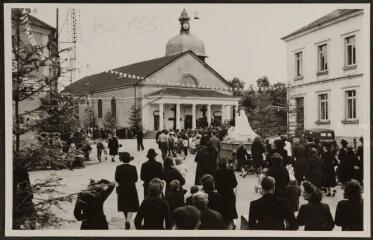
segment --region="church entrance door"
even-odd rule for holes
[[[153,112],[154,124],[154,130],[159,130],[159,124],[160,126],[159,117],[159,111],[155,111]]]
[[[184,129],[191,129],[192,127],[192,115],[185,115],[184,125]]]

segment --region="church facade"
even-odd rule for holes
[[[103,126],[105,115],[109,112],[117,121],[117,125],[121,127],[129,127],[129,117],[134,109],[139,109],[141,116],[141,125],[145,131],[151,131],[163,129],[192,129],[209,125],[218,125],[234,121],[239,99],[232,95],[231,86],[224,78],[205,62],[206,57],[204,43],[199,39],[190,33],[189,17],[184,9],[179,19],[181,28],[180,33],[169,40],[166,46],[166,53],[164,57],[149,60],[132,64],[85,77],[65,87],[75,95],[80,96],[82,100],[79,105],[79,112],[81,121],[88,116],[86,109],[91,109],[99,126]]]

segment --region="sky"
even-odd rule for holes
[[[245,82],[246,87],[255,83],[257,79],[263,76],[267,76],[272,84],[278,82],[286,82],[286,43],[280,38],[339,8],[355,8],[353,4],[187,4],[43,4],[34,4],[32,14],[53,26],[56,26],[56,8],[59,7],[59,18],[60,42],[71,42],[71,21],[66,17],[73,7],[79,12],[79,41],[77,45],[77,66],[80,70],[76,79],[92,74],[137,62],[165,56],[165,47],[168,40],[179,33],[180,25],[178,21],[181,11],[185,8],[191,18],[190,25],[190,32],[204,42],[207,58],[206,62],[229,81],[236,76]],[[72,46],[70,43],[60,43],[61,48]],[[197,11],[199,19],[193,19]]]

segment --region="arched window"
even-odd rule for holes
[[[111,116],[114,118],[116,118],[116,101],[115,97],[112,97],[111,102]]]
[[[181,84],[186,85],[192,87],[196,87],[200,84],[198,84],[198,80],[196,78],[189,74],[184,74],[186,75],[183,75],[181,80]]]
[[[98,110],[98,118],[102,118],[102,101],[103,100],[99,99],[97,104]]]

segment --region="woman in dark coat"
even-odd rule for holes
[[[178,170],[174,168],[173,160],[171,158],[167,157],[166,157],[164,161],[164,168],[161,175],[161,179],[165,181],[166,183],[166,188],[165,192],[167,193],[170,189],[170,182],[174,180],[178,180],[179,181],[181,185],[180,187],[183,188],[181,187],[185,184],[185,180],[184,178]]]
[[[352,179],[354,172],[354,155],[351,147],[351,151],[349,151],[347,146],[348,144],[346,140],[342,139],[341,142],[342,147],[339,151],[338,158],[340,162],[339,164],[338,171],[338,177],[340,182],[344,183]]]
[[[300,140],[294,137],[293,142],[293,146],[292,150],[293,162],[294,174],[295,178],[297,181],[298,185],[300,185],[304,178],[306,174],[307,170],[306,151],[305,147],[300,144]]]
[[[111,136],[113,135],[109,134],[108,146],[109,150],[109,155],[112,156],[112,162],[116,161],[115,160],[115,156],[119,154],[118,153],[119,145],[118,140],[116,136]]]
[[[364,206],[362,196],[361,198],[362,188],[358,181],[352,180],[345,184],[344,195],[345,200],[341,200],[338,204],[336,209],[335,220],[335,224],[342,227],[342,231],[363,231],[363,210]]]
[[[336,177],[335,168],[338,164],[338,162],[334,154],[334,150],[333,152],[330,144],[325,144],[326,152],[325,151],[322,155],[323,165],[322,173],[323,177],[323,181],[322,186],[326,188],[327,191],[326,196],[331,196],[330,188],[332,188],[336,186]]]
[[[253,165],[255,170],[257,171],[262,168],[264,164],[263,161],[263,153],[265,153],[265,149],[261,141],[260,137],[255,137],[253,143],[251,147],[251,152],[253,160]]]
[[[323,174],[322,170],[323,166],[323,160],[319,157],[318,152],[316,149],[317,148],[311,148],[310,151],[310,156],[308,160],[308,167],[306,179],[319,188],[321,187],[323,178]]]
[[[130,222],[132,218],[132,213],[138,211],[139,206],[139,202],[138,195],[135,183],[137,182],[138,178],[136,167],[129,164],[134,158],[127,152],[119,152],[119,158],[124,164],[120,165],[116,168],[115,177],[115,181],[120,185],[117,187],[118,201],[118,211],[123,212],[126,220],[125,225],[125,229],[130,229]]]
[[[171,229],[172,226],[170,216],[170,211],[169,206],[166,200],[161,197],[162,189],[163,187],[160,179],[155,179],[150,182],[148,196],[143,200],[135,218],[135,223],[136,229],[152,229],[156,230]]]
[[[299,226],[305,226],[304,230],[309,231],[331,231],[334,227],[334,223],[328,204],[326,204],[321,202],[322,197],[322,193],[316,186],[311,183],[306,181],[303,184],[304,189],[303,194],[304,199],[308,201],[308,203],[301,206],[297,217],[297,221]]]
[[[104,215],[103,205],[108,196],[109,196],[115,187],[115,183],[109,181],[102,178],[99,182],[91,182],[86,190],[82,191],[78,195],[74,210],[74,215],[77,220],[82,221],[81,230],[104,230],[109,229],[105,214]]]
[[[214,168],[215,170],[214,166],[216,163],[210,148],[207,146],[209,138],[209,137],[205,135],[201,139],[200,144],[197,150],[197,155],[196,153],[195,161],[197,164],[195,178],[195,185],[201,185],[200,180],[201,177],[206,174],[213,174]]]
[[[219,169],[215,172],[214,177],[215,185],[217,190],[221,195],[223,200],[224,208],[224,213],[222,214],[226,223],[228,229],[234,229],[234,224],[233,219],[237,219],[238,216],[236,206],[236,196],[233,189],[237,187],[237,181],[234,173],[232,169],[227,168],[227,159],[222,159],[219,164]]]
[[[242,178],[246,177],[247,173],[247,170],[248,160],[250,156],[247,151],[245,147],[244,143],[240,143],[240,145],[236,151],[237,165],[237,169],[242,172],[241,173],[240,176],[244,177]]]
[[[273,177],[275,180],[275,194],[277,197],[284,198],[285,200],[287,191],[286,192],[286,187],[289,183],[290,182],[290,178],[288,170],[283,165],[283,159],[281,155],[277,153],[276,153],[271,156],[271,157],[270,161],[273,163],[273,167],[272,167],[268,170],[267,175]]]

